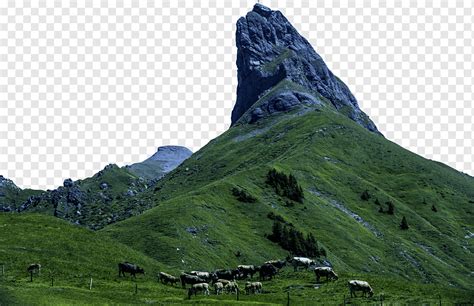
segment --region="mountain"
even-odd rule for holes
[[[100,194],[100,184],[104,181],[110,186],[102,193],[116,195],[107,214],[113,214],[116,208],[125,213],[107,223],[94,223],[93,231],[42,215],[0,214],[0,226],[9,229],[7,237],[0,236],[0,262],[13,263],[16,276],[4,285],[15,300],[20,302],[48,294],[49,303],[68,304],[67,296],[74,296],[77,301],[107,303],[189,303],[218,304],[286,304],[290,300],[294,305],[350,304],[408,304],[471,303],[474,299],[473,284],[474,178],[440,163],[428,160],[406,150],[383,137],[374,124],[359,108],[356,100],[345,85],[330,72],[321,58],[280,12],[256,4],[252,11],[238,21],[236,34],[238,75],[237,101],[232,114],[232,126],[159,180],[137,193],[133,202],[116,197],[134,183],[137,189],[147,182],[129,168],[108,167],[92,178],[76,182],[68,181],[60,188],[61,199],[75,199],[76,189]],[[241,294],[238,301],[230,295],[185,298],[185,291],[157,283],[153,275],[162,269],[176,275],[182,271],[233,268],[240,264],[259,265],[268,260],[290,256],[309,256],[319,264],[333,266],[340,280],[315,284],[314,272],[284,268],[272,281],[263,281],[264,293],[256,295]],[[49,289],[49,279],[41,279],[36,283],[28,283],[21,269],[37,259],[51,267],[57,263],[63,274],[60,290]],[[133,280],[112,276],[112,267],[120,258],[117,248],[127,252],[121,258],[142,262],[151,273]],[[347,280],[358,279],[369,281],[376,294],[371,298],[360,297],[348,299]],[[106,206],[85,199],[84,206],[95,207],[88,216],[104,220],[98,212]],[[89,269],[98,280],[98,290],[87,290]],[[78,232],[69,240],[63,237],[60,230]],[[102,237],[107,245],[105,250],[96,242]],[[77,267],[80,260],[86,260],[87,268]],[[54,247],[47,239],[60,241]],[[159,161],[165,156],[158,150]],[[89,260],[85,247],[91,252]],[[239,280],[243,288],[246,280]]]
[[[108,226],[101,230],[109,236],[135,248],[162,262],[181,269],[209,269],[262,262],[271,258],[284,258],[291,251],[282,247],[283,242],[270,239],[275,222],[305,236],[311,233],[328,256],[319,256],[320,264],[330,264],[343,273],[356,273],[367,279],[380,276],[413,280],[421,284],[432,283],[466,289],[470,287],[474,265],[471,259],[474,250],[472,241],[474,204],[474,178],[441,164],[425,159],[404,149],[381,136],[375,126],[359,108],[346,86],[333,75],[315,52],[280,13],[257,4],[251,12],[237,22],[237,36],[239,80],[236,105],[232,114],[233,124],[230,129],[197,152],[157,183],[154,189],[147,191],[158,205],[141,215]],[[273,169],[293,178],[304,194],[303,203],[290,199],[291,186],[272,186],[268,178]],[[404,216],[410,227],[405,230],[399,227]],[[177,257],[176,248],[181,250]]]
[[[158,148],[157,152],[149,158],[144,161],[140,163],[136,163],[131,165],[125,166],[129,171],[140,177],[150,180],[158,180],[181,164],[181,163],[192,155],[192,151],[185,147],[179,146],[163,146]]]
[[[355,98],[345,84],[330,71],[322,59],[314,50],[307,40],[298,33],[281,12],[272,10],[258,3],[247,15],[238,19],[236,36],[238,77],[237,101],[232,112],[232,125],[236,124],[239,120],[252,123],[266,116],[296,108],[301,108],[322,105],[333,108],[373,132],[378,132],[375,125],[366,114],[361,111]]]

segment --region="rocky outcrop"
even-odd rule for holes
[[[183,161],[187,159],[192,155],[192,151],[191,151],[185,147],[179,146],[162,146],[158,148],[156,153],[144,161],[140,163],[136,163],[125,167],[136,175],[144,178],[150,180],[158,180],[166,174],[173,170],[180,165]]]
[[[238,77],[237,100],[232,113],[232,124],[236,123],[256,102],[284,80],[291,82],[306,90],[306,94],[313,96],[313,100],[323,101],[369,130],[374,132],[378,132],[376,127],[366,114],[361,111],[355,98],[345,84],[332,74],[322,59],[314,50],[307,40],[299,34],[281,12],[272,10],[260,4],[256,4],[251,12],[238,20],[236,36]],[[277,91],[279,102],[274,101],[269,104],[266,111],[262,108],[253,110],[254,114],[249,121],[252,122],[267,115],[281,111],[279,105],[285,110],[302,104],[300,99],[295,100],[295,94],[291,92],[283,94]],[[289,101],[282,101],[288,97]],[[270,106],[276,102],[275,107]]]

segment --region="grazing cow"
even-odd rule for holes
[[[314,270],[316,277],[316,281],[319,282],[321,276],[326,277],[326,281],[328,281],[330,279],[338,280],[338,275],[335,273],[331,267],[316,267]]]
[[[179,278],[172,275],[168,274],[164,272],[160,272],[159,275],[159,280],[164,284],[169,284],[174,285],[178,283],[179,282]]]
[[[357,297],[356,292],[358,291],[362,291],[362,296],[366,296],[367,293],[369,297],[372,297],[374,293],[373,294],[373,290],[371,287],[368,282],[364,281],[356,280],[352,280],[348,282],[348,284],[351,298],[352,296]]]
[[[217,276],[218,279],[225,279],[230,281],[234,280],[239,274],[239,272],[236,268],[236,270],[232,270],[228,269],[226,270],[217,270],[213,273]]]
[[[199,271],[192,271],[186,274],[198,276],[200,278],[206,281],[207,282],[216,281],[219,277],[214,273]]]
[[[240,288],[238,286],[237,282],[233,281],[227,283],[224,287],[225,292],[229,293],[233,293],[238,294],[240,290]]]
[[[215,282],[217,283],[214,283],[215,294],[217,295],[222,294],[224,286],[223,283],[219,282]]]
[[[309,267],[315,264],[314,261],[308,258],[304,257],[294,257],[290,260],[292,265],[294,268],[295,273],[300,265],[306,268],[307,269],[309,269]]]
[[[118,264],[119,272],[119,277],[122,276],[123,276],[125,277],[125,273],[129,273],[135,278],[136,278],[136,274],[145,274],[145,270],[136,265],[132,263],[127,262],[123,262]]]
[[[225,284],[226,285],[231,282],[232,282],[232,281],[224,279],[219,279],[215,282],[219,282],[223,284],[225,288]]]
[[[259,274],[261,282],[262,281],[269,277],[270,281],[278,272],[278,270],[273,264],[267,263],[260,267]]]
[[[249,275],[251,279],[253,276],[256,272],[258,272],[259,269],[260,268],[253,265],[239,265],[237,268],[237,269],[241,275],[242,278],[247,278]]]
[[[180,276],[181,283],[183,288],[186,288],[186,284],[190,284],[192,285],[202,283],[206,283],[206,281],[195,275],[191,275],[184,273],[183,272]]]
[[[284,260],[271,260],[264,263],[267,264],[271,264],[275,267],[280,270],[281,269],[286,265],[286,261]]]
[[[246,294],[248,295],[252,293],[253,294],[257,293],[261,293],[262,291],[262,283],[260,282],[247,282],[245,286]]]
[[[196,283],[198,284],[193,284],[191,288],[188,289],[188,298],[190,299],[193,294],[196,296],[198,292],[203,292],[204,295],[210,295],[209,289],[209,285],[206,283]]]
[[[41,265],[42,264],[36,263],[32,264],[30,264],[27,269],[28,273],[34,273],[40,275]]]

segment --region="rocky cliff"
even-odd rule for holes
[[[164,176],[167,173],[173,170],[178,166],[185,160],[192,155],[192,151],[185,147],[179,146],[162,146],[157,148],[157,152],[149,158],[142,162],[133,164],[129,166],[126,166],[127,169],[136,175],[150,180],[157,180]]]
[[[315,51],[307,40],[301,36],[280,11],[274,11],[260,4],[256,4],[253,9],[245,17],[241,17],[237,22],[236,43],[238,49],[237,56],[238,77],[237,100],[232,113],[232,126],[247,112],[251,113],[243,120],[250,124],[262,118],[275,113],[290,110],[301,105],[328,105],[373,132],[379,133],[375,125],[364,112],[360,110],[356,99],[345,84],[330,71],[321,57]],[[261,105],[255,106],[256,102],[265,97],[266,102]]]

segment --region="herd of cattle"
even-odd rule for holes
[[[246,265],[240,265],[235,269],[223,269],[212,272],[194,271],[181,273],[179,277],[163,272],[158,273],[159,281],[164,284],[171,285],[178,285],[180,282],[183,289],[188,285],[192,286],[188,290],[188,297],[201,293],[205,295],[210,295],[210,288],[213,288],[216,295],[225,293],[232,294],[239,294],[240,290],[236,280],[252,280],[255,274],[259,273],[259,282],[246,281],[245,290],[246,294],[252,294],[261,293],[263,285],[261,281],[270,280],[285,266],[289,264],[297,271],[301,266],[307,269],[312,268],[318,283],[322,277],[328,280],[338,280],[338,276],[331,267],[313,267],[316,265],[314,261],[308,258],[302,257],[291,257],[284,260],[273,260],[265,262],[262,266]],[[356,292],[362,292],[362,296],[373,296],[373,290],[368,282],[359,280],[349,280],[348,285],[351,297],[357,297]],[[145,274],[145,270],[134,264],[125,262],[119,264],[119,276],[123,276],[127,273],[134,277],[138,274]]]

